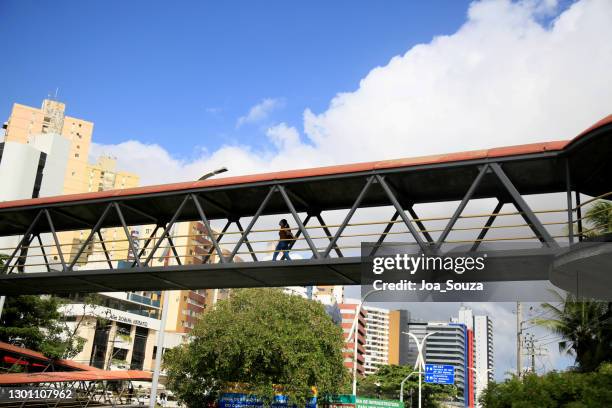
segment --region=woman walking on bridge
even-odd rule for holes
[[[295,240],[290,227],[286,219],[282,219],[279,223],[280,228],[279,231],[279,240],[276,246],[275,251],[273,257],[274,262],[277,258],[279,252],[284,252],[280,260],[288,259],[286,260],[291,260],[289,253],[292,244]]]

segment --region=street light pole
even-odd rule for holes
[[[425,367],[425,361],[423,355],[423,347],[428,337],[438,332],[432,332],[425,335],[421,341],[412,333],[408,332],[401,332],[404,334],[408,335],[416,342],[417,348],[418,353],[414,368],[418,368],[419,380],[418,408],[422,408],[422,373]]]
[[[400,402],[403,402],[403,391],[404,383],[414,374],[418,372],[416,371],[412,371],[410,374],[403,379],[400,385]]]
[[[348,344],[352,336],[354,337],[353,341],[354,345],[353,354],[353,385],[352,387],[353,395],[357,396],[357,357],[358,351],[357,344],[358,332],[357,328],[359,316],[364,302],[370,295],[376,292],[380,292],[382,289],[372,289],[363,296],[357,306],[355,312],[355,316],[351,328],[349,332],[346,340],[347,344]]]
[[[149,402],[149,408],[155,408],[157,396],[157,391],[161,368],[161,363],[163,356],[163,348],[165,333],[165,328],[167,320],[169,304],[169,291],[162,292],[163,300],[161,313],[160,328],[157,335],[157,348],[151,387]],[[206,174],[199,178],[200,181],[224,172],[228,171],[227,167],[223,167]],[[164,267],[168,266],[170,262],[170,256],[165,256]],[[173,236],[174,232],[172,229],[169,233],[169,237]],[[167,249],[169,251],[172,245],[169,241]]]
[[[477,382],[478,384],[480,383],[480,379],[479,372],[473,367],[466,367],[471,370],[475,373]],[[476,406],[480,406],[477,400],[476,391],[477,391],[475,386],[474,394],[476,402]],[[493,371],[493,369],[486,369],[485,372],[488,373]]]

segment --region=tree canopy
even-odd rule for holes
[[[24,347],[38,351],[50,358],[69,358],[75,356],[83,348],[83,339],[73,334],[62,321],[62,315],[57,311],[62,302],[59,298],[33,295],[23,295],[6,298],[0,321],[0,341]],[[0,267],[4,264],[6,256],[0,254]]]
[[[558,344],[560,352],[565,352],[575,357],[577,369],[581,371],[593,371],[603,362],[612,360],[612,303],[587,299],[578,298],[570,293],[564,298],[559,294],[560,305],[545,303],[541,306],[547,311],[551,312],[551,317],[534,319],[534,323],[547,328],[562,337]]]
[[[405,378],[413,372],[413,368],[408,366],[385,365],[379,367],[376,373],[366,376],[358,381],[358,395],[365,397],[387,399],[399,399],[401,383]],[[440,402],[452,400],[457,394],[457,387],[449,385],[430,384],[423,382],[422,393],[423,405],[427,407],[436,407],[440,406]],[[404,402],[406,407],[410,407],[411,395],[412,394],[413,405],[417,407],[418,385],[418,377],[415,372],[404,384]]]
[[[284,293],[276,289],[244,289],[233,292],[231,297],[218,303],[215,308],[203,314],[191,333],[190,342],[165,353],[164,364],[167,370],[169,387],[189,406],[202,406],[226,390],[237,389],[257,395],[265,401],[271,401],[275,391],[279,391],[295,403],[303,403],[312,396],[312,387],[316,387],[319,394],[338,393],[347,380],[349,374],[343,364],[343,340],[341,328],[333,323],[322,304]]]
[[[541,376],[531,373],[526,373],[521,379],[514,376],[501,383],[490,383],[479,400],[485,408],[529,408],[533,407],[544,408],[569,407],[578,408],[599,408],[612,406],[612,364],[605,363],[595,372],[587,373],[569,372],[551,372]]]

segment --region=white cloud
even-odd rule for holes
[[[605,0],[580,0],[544,25],[557,11],[555,0],[511,2],[507,0],[475,1],[469,8],[466,22],[454,34],[436,37],[429,43],[417,45],[366,74],[355,91],[337,94],[325,112],[304,111],[303,135],[293,126],[284,123],[268,128],[266,134],[271,143],[269,148],[262,150],[243,145],[224,146],[214,152],[204,152],[194,160],[172,157],[163,147],[130,141],[115,145],[94,145],[93,156],[103,152],[117,156],[119,167],[140,174],[142,185],[195,179],[208,170],[224,166],[234,175],[357,161],[393,158],[570,138],[612,111],[612,2]],[[496,322],[496,364],[502,372],[513,366],[513,318],[510,305],[491,305],[488,311]],[[265,99],[237,121],[237,126],[264,121],[273,110],[283,105],[281,100]]]
[[[472,3],[467,21],[454,35],[437,37],[430,43],[415,46],[402,56],[395,57],[385,66],[373,69],[361,82],[358,91],[339,94],[333,99],[328,110],[318,115],[307,110],[304,116],[306,133],[320,150],[338,152],[343,160],[363,160],[440,153],[572,137],[589,125],[612,111],[612,42],[606,39],[612,38],[612,3],[604,0],[586,0],[575,4],[556,19],[549,28],[538,24],[539,3],[533,1],[517,3],[502,0]]]
[[[93,151],[112,150],[122,164],[143,175],[143,183],[162,182],[191,177],[217,166],[222,159],[233,175],[317,165],[440,153],[549,140],[570,138],[612,110],[612,41],[612,3],[605,0],[583,0],[574,4],[545,27],[539,22],[543,14],[551,14],[557,4],[553,1],[526,1],[515,3],[505,0],[474,2],[469,8],[467,20],[456,33],[434,38],[430,43],[415,45],[403,55],[394,57],[386,65],[374,68],[361,81],[355,92],[337,94],[326,111],[317,114],[307,109],[304,114],[304,134],[301,140],[296,129],[284,124],[268,129],[267,134],[273,143],[269,151],[258,151],[242,145],[225,146],[217,151],[189,160],[173,158],[161,147],[132,141],[112,146],[101,146]],[[252,108],[248,114],[238,120],[239,125],[263,120],[274,109],[282,105],[282,100],[268,98]]]
[[[250,108],[249,112],[244,116],[238,118],[237,122],[236,127],[239,127],[245,124],[254,123],[260,122],[268,118],[271,112],[278,109],[283,107],[285,102],[282,98],[266,98],[262,100],[262,101]]]

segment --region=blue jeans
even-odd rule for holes
[[[278,241],[273,257],[274,262],[276,260],[279,253],[279,252],[283,252],[281,259],[282,260],[284,259],[291,260],[290,256],[289,255],[290,241]]]

